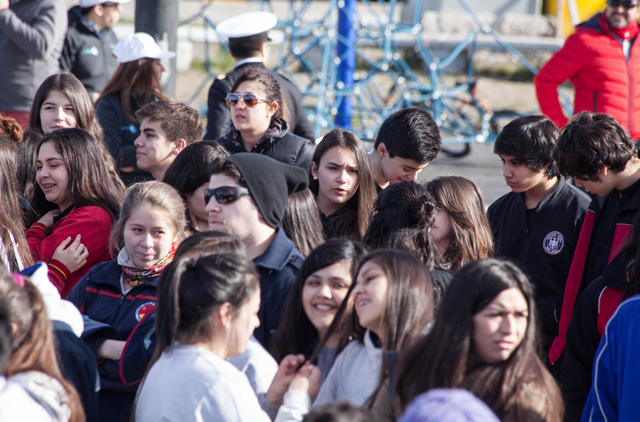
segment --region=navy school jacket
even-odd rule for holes
[[[106,324],[114,329],[117,334],[117,340],[127,341],[130,335],[138,323],[155,307],[156,299],[156,290],[158,277],[151,278],[141,285],[133,288],[123,296],[121,286],[121,268],[115,260],[95,266],[73,289],[67,299],[76,305],[81,312],[92,320]],[[119,361],[106,360],[98,362],[102,390],[133,391],[136,387],[128,386],[122,379]],[[95,354],[104,341],[116,337],[111,330],[99,330],[87,333],[85,328],[83,339]]]

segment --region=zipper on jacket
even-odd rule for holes
[[[597,99],[598,93],[596,92],[594,92],[593,97],[593,112],[596,113],[597,113]]]
[[[123,295],[120,299],[117,307],[115,312],[114,313],[110,322],[110,325],[114,325],[113,324],[117,319],[117,317],[119,313],[119,311],[127,296],[129,292],[128,292],[124,294]]]

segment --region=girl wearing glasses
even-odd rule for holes
[[[308,169],[315,147],[313,143],[290,132],[290,127],[286,120],[287,114],[285,100],[279,84],[271,74],[264,70],[257,68],[250,68],[238,77],[226,99],[227,105],[231,109],[232,125],[226,134],[216,141],[225,147],[231,154],[242,152],[253,152],[265,155],[284,163]]]
[[[83,339],[97,356],[101,388],[98,396],[102,420],[124,420],[125,412],[134,400],[136,387],[123,385],[120,370],[120,360],[125,350],[126,340],[143,317],[155,308],[158,277],[173,258],[177,246],[183,238],[186,224],[182,198],[172,187],[161,182],[152,181],[136,184],[128,189],[119,218],[112,230],[109,245],[110,252],[115,259],[96,266],[76,285],[67,298],[91,320],[110,326],[96,331]]]
[[[364,235],[369,225],[370,216],[376,194],[374,181],[369,159],[364,145],[360,139],[352,133],[342,129],[334,129],[323,137],[314,153],[310,169],[309,188],[315,196],[321,215],[325,238],[343,237],[355,241],[360,241]]]

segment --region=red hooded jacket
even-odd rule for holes
[[[598,21],[600,13],[588,21],[577,26],[576,32],[567,39],[564,45],[540,70],[534,78],[536,92],[541,111],[547,116],[561,129],[569,122],[563,112],[558,98],[557,87],[569,78],[575,88],[574,113],[589,111],[610,114],[626,129],[634,139],[640,139],[640,43],[630,39],[632,44],[628,62],[623,52],[622,41],[606,28],[602,28]]]

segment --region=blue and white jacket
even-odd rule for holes
[[[637,421],[640,414],[640,400],[638,400],[638,391],[640,391],[640,343],[640,296],[635,296],[622,303],[608,322],[603,336],[597,351],[593,369],[593,382],[582,417],[581,422],[604,421]]]

